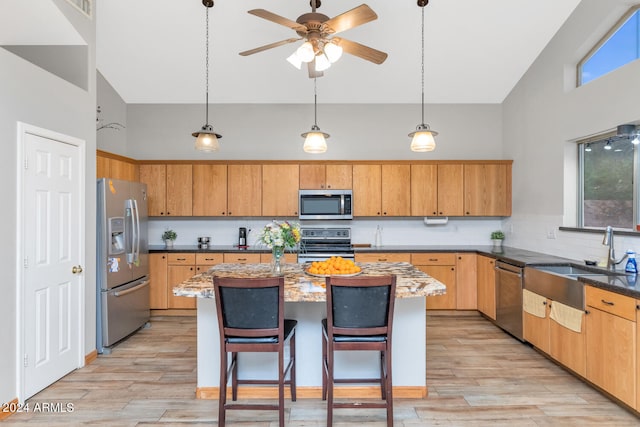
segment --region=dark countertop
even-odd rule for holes
[[[501,252],[495,252],[492,246],[472,245],[389,245],[378,247],[354,247],[354,253],[366,253],[389,252],[403,253],[412,252],[458,252],[475,253],[497,259],[520,267],[555,264],[573,264],[579,266],[585,266],[581,262],[574,260],[526,250],[504,246]],[[636,275],[625,275],[615,276],[601,275],[593,276],[578,277],[583,283],[631,297],[640,299],[640,279],[636,285]],[[163,245],[152,245],[148,248],[150,253],[180,252],[185,253],[206,253],[217,252],[236,253],[240,252],[251,253],[266,253],[270,252],[269,248],[258,246],[250,246],[246,249],[241,249],[233,245],[212,245],[205,249],[201,249],[194,245],[176,245],[172,248],[167,248]]]

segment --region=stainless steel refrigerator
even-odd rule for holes
[[[109,353],[114,344],[146,325],[150,318],[148,237],[147,226],[147,191],[146,184],[106,178],[97,181],[97,351],[101,353]]]

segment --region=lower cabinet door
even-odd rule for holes
[[[191,297],[177,296],[173,295],[173,288],[177,285],[192,277],[197,274],[194,265],[187,266],[183,265],[170,265],[168,268],[168,291],[167,293],[168,309],[196,309],[196,298]]]

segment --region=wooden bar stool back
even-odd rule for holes
[[[220,389],[218,426],[225,426],[226,410],[277,410],[279,414],[279,426],[284,427],[284,390],[286,384],[290,386],[292,402],[296,400],[295,346],[295,329],[297,321],[284,318],[284,277],[256,278],[226,278],[214,277],[214,289],[220,336]],[[273,352],[278,354],[278,380],[238,379],[238,356],[239,352]],[[227,385],[231,378],[233,402],[237,400],[238,385],[249,384],[278,385],[278,405],[242,403],[231,404],[227,403]],[[289,360],[285,367],[285,342],[289,345]],[[230,364],[228,357],[231,353]]]
[[[333,276],[326,279],[327,301],[327,318],[322,321],[323,329],[322,339],[323,361],[322,373],[323,399],[327,399],[327,426],[332,426],[334,408],[386,408],[388,427],[393,426],[392,359],[391,355],[392,343],[392,326],[395,298],[396,276],[378,276],[344,277]],[[334,352],[339,351],[380,351],[380,376],[376,378],[334,378]],[[382,402],[334,402],[334,383],[380,383]]]

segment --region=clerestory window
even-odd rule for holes
[[[578,65],[578,86],[585,84],[640,58],[640,4],[630,9],[623,17],[587,55]]]

